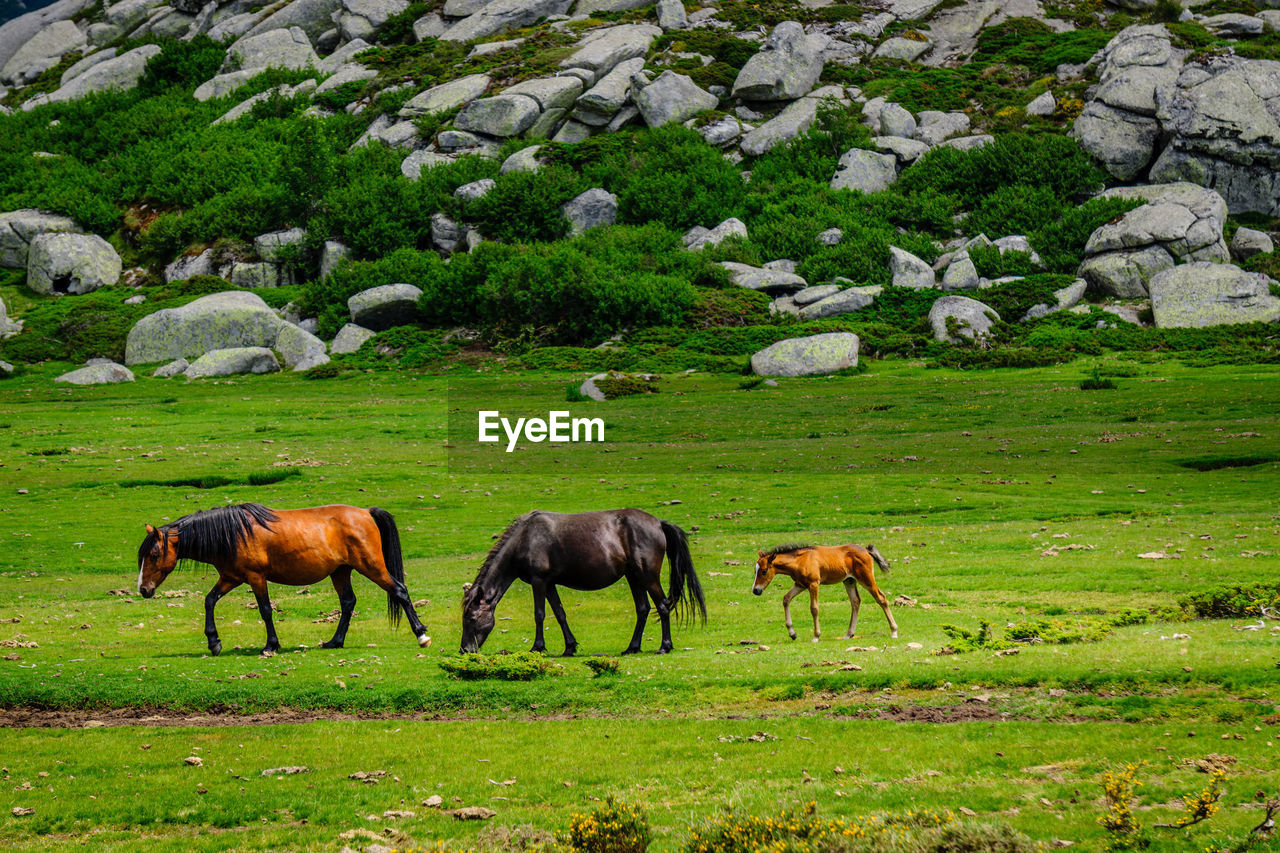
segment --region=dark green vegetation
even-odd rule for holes
[[[1212,753],[1230,755],[1222,814],[1180,836],[1152,828],[1156,851],[1237,840],[1259,821],[1255,792],[1276,793],[1275,623],[1250,609],[1275,601],[1280,533],[1274,504],[1280,376],[1274,366],[1196,368],[1107,357],[1085,361],[1120,386],[1103,394],[1078,390],[1081,366],[961,373],[873,361],[863,374],[740,390],[736,376],[664,376],[660,392],[568,408],[606,420],[605,445],[523,445],[512,454],[473,441],[478,407],[524,417],[564,407],[564,386],[582,377],[556,371],[469,377],[347,370],[327,381],[275,375],[187,385],[144,378],[127,387],[54,388],[52,364],[4,382],[0,590],[0,693],[0,721],[108,722],[106,729],[0,729],[5,846],[124,848],[142,838],[158,849],[333,849],[347,829],[393,827],[406,846],[480,830],[420,805],[429,795],[495,809],[503,825],[528,823],[563,834],[595,795],[645,807],[657,850],[681,850],[702,821],[727,814],[768,816],[817,800],[822,819],[898,819],[909,811],[971,809],[995,831],[1102,846],[1097,778],[1118,763],[1145,760],[1142,823],[1169,822],[1208,778],[1193,765]],[[675,625],[675,653],[659,658],[651,620],[643,653],[596,677],[628,640],[634,613],[626,589],[562,594],[583,657],[542,661],[554,674],[528,681],[454,678],[439,666],[459,668],[460,593],[507,522],[533,507],[573,511],[629,504],[685,528],[711,610],[707,626]],[[380,591],[356,578],[357,612],[344,651],[320,650],[338,605],[330,587],[271,589],[284,653],[260,659],[263,631],[250,594],[237,589],[218,605],[224,655],[205,657],[201,601],[214,573],[201,565],[175,572],[150,602],[130,595],[143,528],[198,508],[251,499],[282,508],[340,501],[390,509],[401,528],[409,588],[435,641],[426,652],[386,625]],[[874,543],[894,564],[879,580],[895,604],[899,641],[868,599],[854,640],[842,640],[849,607],[841,589],[823,589],[821,643],[787,640],[775,585],[759,600],[749,593],[755,550],[792,540]],[[479,676],[532,644],[531,591],[518,583],[501,603]],[[299,472],[268,484],[144,485],[273,472]],[[262,713],[261,722],[321,720],[301,726],[213,726],[229,713]],[[995,639],[954,655],[939,652],[986,622]],[[172,729],[130,726],[155,715],[185,726]],[[263,769],[306,765],[299,776],[263,778]],[[415,817],[365,819],[388,810],[415,811]],[[386,770],[373,786],[347,776]]]

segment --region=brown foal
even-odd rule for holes
[[[785,624],[791,639],[796,639],[790,611],[791,600],[807,589],[810,596],[810,609],[813,621],[813,643],[820,640],[818,599],[819,587],[825,584],[843,583],[851,604],[851,621],[845,638],[852,638],[856,631],[861,600],[857,585],[865,587],[883,610],[889,625],[892,638],[898,638],[897,627],[886,597],[877,586],[873,571],[877,565],[887,573],[891,565],[872,544],[864,548],[852,545],[838,546],[786,546],[775,548],[768,552],[759,551],[752,592],[760,596],[776,574],[783,574],[792,578],[794,585],[783,597]]]

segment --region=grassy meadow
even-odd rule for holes
[[[1155,850],[1239,840],[1261,817],[1259,796],[1280,794],[1276,717],[1280,632],[1239,630],[1256,619],[1180,621],[1177,599],[1217,585],[1277,581],[1280,368],[1262,365],[1204,367],[1105,358],[1049,368],[960,372],[875,360],[860,374],[744,388],[741,378],[698,373],[664,378],[660,393],[596,404],[564,402],[581,375],[456,367],[449,375],[355,371],[317,382],[284,375],[185,384],[143,378],[129,386],[55,387],[58,365],[34,366],[0,386],[0,841],[16,849],[150,846],[160,849],[339,849],[356,828],[409,847],[481,831],[421,804],[430,795],[499,812],[491,823],[559,830],[608,794],[648,809],[658,849],[680,849],[698,821],[729,810],[766,815],[814,801],[827,817],[932,808],[1009,824],[1040,841],[1102,846],[1100,773],[1142,759],[1138,814],[1145,825],[1165,821],[1210,778],[1192,764],[1214,753],[1230,756],[1221,814],[1189,831],[1152,830]],[[454,681],[435,662],[458,651],[461,591],[506,523],[532,508],[573,511],[634,505],[684,527],[708,599],[708,624],[674,626],[675,653],[657,657],[658,625],[651,617],[642,655],[624,658],[617,676],[593,677],[582,658],[619,653],[635,622],[627,589],[562,594],[580,654],[534,682]],[[426,652],[386,625],[383,593],[357,577],[357,610],[344,650],[322,650],[338,602],[330,586],[271,589],[283,653],[262,659],[263,628],[247,588],[232,591],[217,607],[223,656],[206,656],[201,605],[217,573],[202,565],[174,573],[150,602],[133,595],[143,527],[218,504],[251,500],[282,508],[337,503],[384,507],[396,516],[405,548],[407,585],[435,642]],[[894,565],[879,583],[896,605],[898,641],[866,595],[856,639],[844,640],[849,604],[840,587],[822,591],[822,641],[812,644],[805,598],[795,600],[796,643],[782,628],[782,578],[759,599],[749,594],[755,550],[790,541],[875,543]],[[478,408],[531,417],[556,409],[605,418],[605,444],[500,446],[474,442]],[[954,641],[943,626],[1001,634],[1035,621],[1086,640],[936,654]],[[518,583],[503,601],[485,652],[526,650],[532,642],[531,593]],[[1080,390],[1095,366],[1117,389]],[[310,772],[270,779],[261,771],[295,764]],[[560,632],[548,613],[548,650],[561,651]],[[347,776],[385,770],[373,785]]]

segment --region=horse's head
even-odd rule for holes
[[[478,651],[494,628],[495,622],[495,604],[480,594],[481,586],[468,583],[464,585],[463,608],[463,626],[460,653],[464,654]]]
[[[774,577],[776,571],[774,566],[775,554],[767,554],[762,551],[758,551],[758,558],[755,568],[755,574],[752,592],[758,596],[762,594]]]
[[[174,569],[178,561],[178,531],[162,527],[158,529],[147,523],[146,528],[147,534],[138,552],[139,573],[137,586],[140,594],[145,598],[152,598],[160,585]]]

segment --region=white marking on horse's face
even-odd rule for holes
[[[144,561],[139,559],[139,570],[137,584],[137,590],[141,595],[144,570]]]

